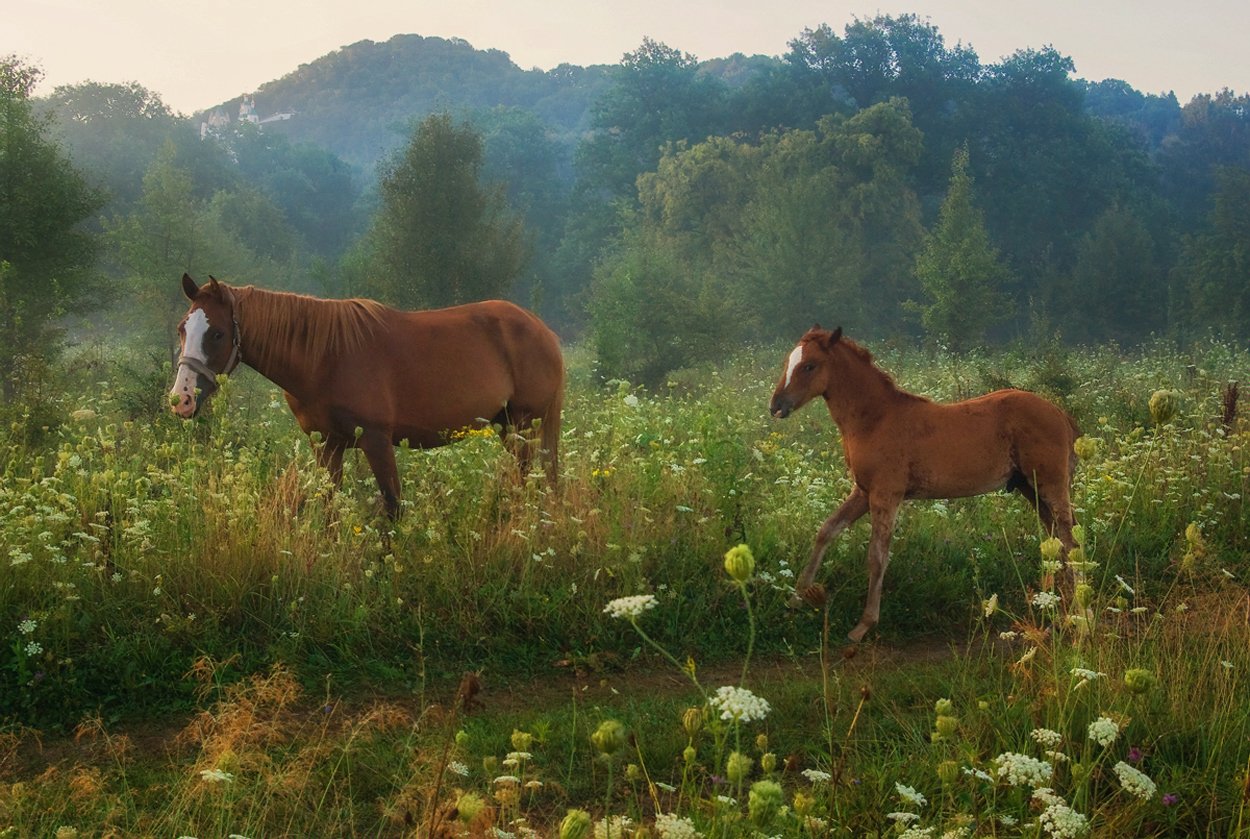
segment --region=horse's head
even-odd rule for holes
[[[170,392],[170,401],[173,412],[183,418],[195,417],[201,405],[218,389],[217,374],[231,372],[240,360],[240,338],[235,309],[235,296],[229,288],[210,276],[210,283],[199,287],[189,275],[184,274],[182,279],[183,291],[192,303],[178,327],[180,351],[174,384]]]
[[[822,394],[827,390],[831,373],[829,359],[831,351],[842,335],[841,326],[831,332],[823,329],[817,324],[805,334],[787,357],[783,371],[770,402],[770,413],[776,418],[785,418],[805,404],[814,397]]]

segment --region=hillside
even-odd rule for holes
[[[366,40],[351,44],[302,66],[282,78],[262,85],[251,98],[260,119],[287,112],[292,118],[266,125],[297,142],[311,142],[370,172],[380,158],[400,143],[413,119],[440,109],[456,111],[518,106],[534,113],[571,144],[587,124],[591,106],[608,84],[610,68],[604,66],[582,67],[563,65],[550,71],[520,69],[504,51],[478,50],[463,40],[398,34],[384,43]],[[238,97],[210,110],[236,118],[243,97]]]

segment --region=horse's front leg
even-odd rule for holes
[[[399,504],[400,486],[394,448],[389,434],[379,430],[367,430],[361,436],[356,444],[364,453],[378,483],[387,516],[392,520],[397,519],[399,514]]]
[[[812,553],[796,584],[796,591],[790,602],[790,606],[798,606],[803,602],[804,596],[811,591],[824,554],[833,538],[864,515],[869,509],[867,494],[856,484],[850,495],[826,521],[819,530]]]
[[[848,635],[849,642],[859,643],[870,629],[878,623],[884,575],[889,561],[889,547],[896,521],[898,508],[902,500],[901,496],[890,496],[882,499],[872,498],[870,505],[872,531],[867,555],[868,567],[868,590],[865,608],[860,620]]]

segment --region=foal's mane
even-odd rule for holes
[[[840,345],[845,347],[856,361],[863,363],[872,373],[885,381],[889,387],[901,394],[918,399],[929,401],[926,397],[911,393],[899,387],[892,373],[884,369],[876,363],[873,355],[867,348],[842,334],[835,343],[834,348]]]
[[[246,285],[235,290],[244,356],[262,366],[282,348],[296,351],[304,362],[313,367],[319,366],[329,357],[359,348],[381,324],[388,307],[368,299],[333,300],[292,293],[269,291]]]

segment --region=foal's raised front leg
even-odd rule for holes
[[[791,607],[802,604],[804,594],[812,587],[824,554],[833,538],[864,515],[869,509],[867,494],[856,484],[850,495],[824,523],[818,533],[813,551],[796,584],[796,591],[790,602]]]
[[[870,504],[872,531],[867,556],[869,582],[865,608],[859,622],[848,634],[848,639],[853,643],[859,643],[870,629],[878,623],[884,575],[889,561],[889,548],[899,506],[902,500],[902,496],[891,496],[881,499],[873,498]]]

